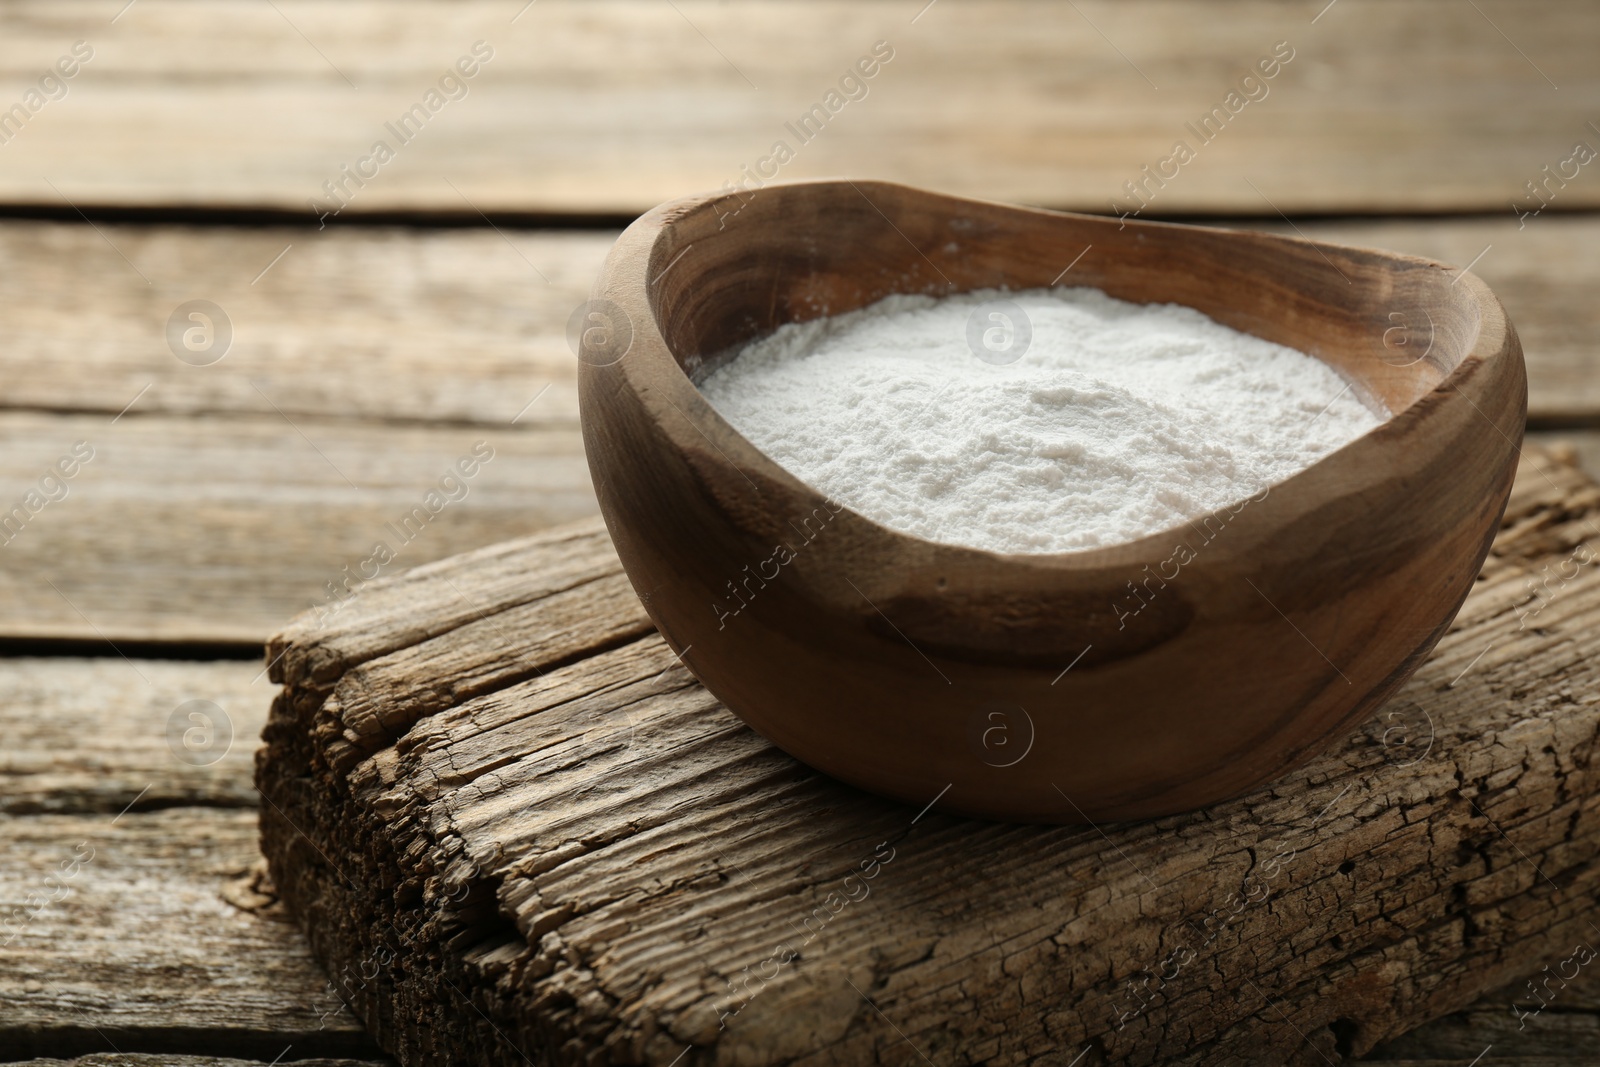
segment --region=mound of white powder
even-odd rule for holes
[[[702,383],[702,392],[729,422],[779,464],[826,495],[888,527],[932,540],[1007,552],[1058,552],[1135,540],[1252,496],[1366,432],[1379,422],[1332,369],[1312,356],[1227,328],[1190,307],[1129,304],[1087,287],[1017,292],[983,291],[943,299],[901,294],[841,316],[787,325],[753,344]],[[1028,325],[1032,336],[1019,359],[999,365],[980,357],[968,334],[975,308],[994,348],[1017,350]],[[989,318],[990,301],[1007,300],[1024,313],[1026,324]]]

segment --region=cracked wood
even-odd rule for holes
[[[371,590],[334,631],[303,621],[275,639],[277,698],[259,767],[263,840],[276,880],[330,969],[370,967],[378,980],[352,993],[352,1007],[400,1062],[569,1063],[904,1063],[918,1053],[940,1063],[1038,1063],[1088,1048],[1084,1063],[1209,1063],[1349,1057],[1566,957],[1574,940],[1589,939],[1600,875],[1600,806],[1592,777],[1600,710],[1592,632],[1600,616],[1600,580],[1581,546],[1599,530],[1600,490],[1572,466],[1530,449],[1492,554],[1452,631],[1393,703],[1340,746],[1256,794],[1191,815],[1097,829],[1014,827],[917,812],[834,784],[778,752],[725,712],[669,653],[625,595],[603,529],[582,525],[439,563]],[[563,591],[596,596],[587,628],[574,628]],[[472,587],[473,614],[449,587],[494,571]],[[516,628],[486,624],[516,610]]]

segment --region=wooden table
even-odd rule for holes
[[[1229,221],[1469,262],[1504,300],[1527,348],[1532,437],[1568,441],[1600,473],[1600,356],[1596,356],[1600,177],[1574,160],[1574,141],[1600,148],[1600,10],[1582,3],[1316,2],[1100,3],[631,0],[327,5],[71,0],[0,8],[0,108],[22,101],[27,120],[0,127],[0,382],[0,510],[25,509],[0,538],[0,672],[8,682],[1,753],[0,1060],[87,1057],[94,1063],[382,1058],[343,1007],[261,873],[251,759],[273,689],[259,663],[262,640],[297,612],[327,603],[457,459],[483,441],[495,456],[457,499],[416,528],[385,573],[593,514],[565,326],[620,224],[660,199],[742,180],[783,139],[796,149],[781,178],[854,173],[1000,199],[1099,212],[1136,206],[1125,186],[1156,164],[1281,41],[1293,55],[1173,178],[1145,185],[1149,215]],[[1500,995],[1377,1051],[1392,1061],[1488,1062],[1577,1063],[1600,1046],[1600,984],[1590,975],[1522,1030]],[[881,40],[893,54],[842,103],[828,112],[825,95]],[[232,337],[183,336],[195,300],[216,305]],[[819,103],[828,119],[803,143],[789,128]],[[421,126],[402,142],[388,127],[405,115]]]

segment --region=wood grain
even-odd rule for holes
[[[114,655],[94,658],[0,658],[0,689],[7,693],[0,714],[6,744],[0,750],[0,811],[9,817],[33,814],[115,816],[136,799],[140,811],[167,807],[254,808],[259,800],[249,778],[271,690],[261,666],[248,662],[183,662],[123,659]],[[185,710],[184,706],[198,700],[209,704]],[[207,718],[190,720],[190,710]]]
[[[0,551],[0,634],[123,640],[232,640],[256,645],[368,549],[370,531],[412,505],[460,445],[481,435],[519,457],[485,470],[485,491],[446,513],[402,564],[500,540],[592,511],[577,429],[576,363],[565,338],[565,320],[586,295],[614,233],[333,229],[312,238],[290,228],[100,227],[157,285],[149,287],[93,229],[78,224],[0,223],[0,263],[9,264],[9,300],[0,336],[0,431],[6,443],[0,478],[7,508],[78,435],[117,446],[87,468],[68,499],[38,515],[36,528]],[[1474,268],[1503,299],[1526,347],[1532,420],[1600,420],[1600,374],[1594,373],[1600,314],[1591,248],[1600,240],[1600,219],[1545,215],[1520,231],[1489,219],[1300,224],[1307,236],[1410,251],[1464,264],[1492,245]],[[237,326],[233,351],[211,367],[182,364],[164,345],[164,323],[180,301],[200,296],[224,306]],[[297,425],[361,485],[370,472],[389,484],[354,507],[335,497],[344,482],[285,419]],[[38,576],[60,583],[91,622],[64,603]],[[63,585],[74,574],[99,576],[92,587]],[[253,286],[249,282],[290,244],[292,249]]]
[[[734,182],[783,138],[797,151],[783,177],[851,175],[917,182],[958,194],[1096,211],[1165,155],[1281,39],[1296,49],[1293,61],[1159,195],[1160,211],[1288,212],[1502,210],[1544,164],[1558,164],[1600,109],[1600,77],[1589,57],[1600,29],[1600,11],[1574,0],[1526,16],[1516,4],[1345,0],[1319,17],[1323,4],[1241,0],[1194,5],[1168,0],[1127,4],[943,1],[926,12],[913,2],[626,0],[602,6],[549,0],[522,14],[512,1],[409,5],[403,18],[383,3],[213,3],[143,0],[112,24],[104,2],[8,5],[0,29],[0,68],[14,100],[77,38],[91,41],[96,56],[3,152],[0,201],[19,204],[263,206],[304,213],[323,183],[356,160],[480,38],[496,50],[463,99],[448,102],[352,200],[353,211],[637,213],[661,201]],[[785,133],[879,39],[891,41],[895,58],[807,144]],[[1562,207],[1600,204],[1600,184],[1586,174],[1559,193]]]
[[[576,429],[576,362],[565,333],[568,319],[588,293],[617,231],[329,229],[101,225],[114,247],[82,224],[0,222],[0,264],[10,268],[12,294],[0,336],[0,370],[7,384],[0,408],[116,414],[138,396],[128,415],[246,413],[368,420],[381,423],[438,422]],[[1592,249],[1600,243],[1600,219],[1592,215],[1543,216],[1520,229],[1508,211],[1505,218],[1298,223],[1300,232],[1317,239],[1400,251],[1472,267],[1500,297],[1522,337],[1530,376],[1530,419],[1600,423],[1600,304],[1590,298],[1600,274]],[[199,296],[214,301],[231,317],[235,337],[229,354],[212,366],[192,367],[175,358],[162,340],[165,323],[179,303]],[[1288,224],[1243,220],[1231,224],[1294,233]],[[155,284],[149,285],[114,250],[119,249]]]
[[[1600,875],[1600,808],[1590,779],[1600,732],[1591,628],[1600,611],[1600,578],[1584,564],[1566,580],[1549,576],[1596,534],[1600,489],[1574,469],[1530,451],[1485,570],[1448,636],[1388,710],[1317,762],[1254,795],[1195,815],[1098,829],[1039,829],[970,822],[881,802],[825,780],[776,752],[710,700],[654,636],[574,657],[563,644],[538,674],[416,718],[405,712],[376,734],[346,707],[415,707],[413,691],[440,692],[439,655],[385,672],[400,613],[416,614],[423,588],[403,579],[374,590],[363,610],[373,632],[286,631],[280,649],[314,637],[315,656],[285,655],[259,783],[323,851],[309,848],[272,808],[263,811],[263,839],[279,885],[309,929],[316,953],[340,967],[389,950],[420,961],[393,986],[353,1002],[403,1064],[469,1056],[482,1063],[579,1062],[590,1051],[610,1062],[908,1062],[1043,1062],[1090,1047],[1086,1062],[1335,1062],[1562,959],[1585,933]],[[497,559],[538,579],[549,543],[534,537]],[[468,580],[481,560],[436,563],[419,581]],[[440,624],[420,623],[423,647],[445,639],[458,609],[445,597]],[[864,896],[842,880],[886,848]],[[353,729],[374,754],[351,765],[345,757]],[[609,616],[615,628],[638,616],[634,607]],[[577,530],[556,542],[570,552],[585,535]],[[1549,1011],[1532,1025],[1563,1027]]]
[[[1566,461],[1577,465],[1593,477],[1600,478],[1600,432],[1546,431],[1528,434],[1526,440],[1541,447],[1562,455]]]
[[[223,1054],[270,1060],[291,1045],[301,1055],[372,1055],[375,1049],[310,956],[261,868],[250,769],[269,698],[256,664],[22,658],[0,660],[0,679],[9,697],[0,708],[0,731],[6,738],[0,773],[0,999],[0,1048],[10,1058],[120,1052]],[[206,751],[168,743],[168,720],[173,709],[198,698],[223,708],[234,733],[232,748]]]
[[[0,822],[0,847],[7,858],[0,880],[9,920],[0,954],[0,1045],[14,1056],[77,1055],[108,1050],[200,1053],[220,1051],[267,1061],[292,1044],[308,1054],[371,1056],[371,1043],[310,957],[300,933],[276,911],[256,915],[276,902],[258,880],[255,812],[200,808],[173,808],[123,816],[30,816]],[[62,867],[87,856],[81,867]]]
[[[96,456],[69,482],[66,498],[47,504],[2,548],[0,636],[252,643],[283,619],[314,604],[335,607],[340,601],[326,588],[381,574],[594,512],[593,496],[576,433],[541,429],[429,426],[382,427],[356,422],[276,416],[111,418],[0,412],[0,499],[9,511],[77,440],[90,442]],[[480,440],[495,452],[469,480],[453,472]],[[427,497],[449,475],[457,500]],[[381,542],[394,556],[387,564],[375,549]]]
[[[252,664],[110,659],[49,658],[0,660],[0,681],[10,698],[0,709],[0,727],[9,741],[0,762],[0,807],[7,815],[3,847],[11,870],[0,891],[0,1045],[11,1055],[72,1056],[77,1049],[109,1048],[99,1029],[125,1051],[68,1061],[75,1067],[240,1067],[270,1059],[292,1043],[291,1059],[352,1041],[354,1021],[337,1008],[337,998],[253,865],[252,829],[239,808],[254,802],[248,760],[266,713],[267,687]],[[174,759],[164,740],[171,705],[200,696],[226,708],[236,735],[232,749],[213,766],[196,767]],[[1495,1033],[1512,995],[1400,1038],[1397,1048],[1455,1052],[1478,1033]],[[524,649],[509,630],[487,644],[471,622],[392,659],[398,667],[433,648],[448,658],[470,650],[515,664]],[[1600,1001],[1576,985],[1563,1005],[1580,1012],[1539,1018],[1539,1047],[1556,1048],[1563,1035],[1583,1033]],[[81,840],[98,850],[78,877],[51,879]],[[250,1061],[128,1051],[186,1046],[263,1057]],[[242,1008],[223,1027],[214,1016],[183,1007],[192,996],[202,1005],[219,996]],[[28,896],[57,897],[64,888],[71,893],[27,920]],[[624,625],[643,625],[643,611],[620,613]],[[570,656],[570,646],[541,650],[546,660]],[[64,1060],[24,1060],[29,1067],[63,1067]],[[348,1061],[313,1061],[310,1067],[355,1067]],[[488,622],[502,615],[510,598],[496,601]],[[137,797],[136,810],[112,823],[119,811]],[[613,558],[606,573],[621,580]],[[488,592],[463,585],[473,595],[488,598]],[[43,823],[25,812],[52,814]]]
[[[203,417],[244,413],[391,423],[468,424],[576,430],[576,361],[566,339],[567,318],[587,295],[615,232],[384,229],[139,225],[85,225],[9,221],[0,224],[0,265],[13,285],[0,328],[0,368],[7,385],[0,407],[114,415],[131,405],[127,418],[161,414]],[[165,326],[179,304],[199,297],[219,305],[232,324],[232,345],[219,361],[203,367],[181,362],[166,345]]]
[[[1496,1062],[1504,1058],[1515,1064],[1526,1058],[1557,1062],[1581,1056],[1591,1058],[1593,1049],[1600,1048],[1600,979],[1585,971],[1565,989],[1553,984],[1557,999],[1540,1014],[1519,1021],[1517,1013],[1539,1008],[1521,982],[1486,997],[1474,1005],[1384,1043],[1369,1057],[1378,1061],[1434,1058],[1466,1064],[1492,1043]],[[1592,935],[1582,939],[1592,944]],[[1533,975],[1535,982],[1543,975]]]

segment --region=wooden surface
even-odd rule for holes
[[[577,442],[575,372],[563,328],[624,218],[664,198],[733,182],[880,37],[897,56],[781,173],[909,178],[955,192],[1101,210],[1278,39],[1293,42],[1296,59],[1150,206],[1473,262],[1508,306],[1526,346],[1535,426],[1600,427],[1594,215],[1562,214],[1598,203],[1590,166],[1520,231],[1510,204],[1600,118],[1592,6],[1358,0],[1188,4],[843,3],[567,2],[275,4],[27,0],[0,6],[0,108],[14,103],[78,39],[96,56],[0,153],[0,457],[0,502],[15,502],[87,427],[98,458],[0,554],[0,644],[6,653],[88,651],[94,658],[0,659],[6,744],[0,746],[0,915],[14,916],[77,843],[109,830],[113,847],[0,955],[0,1060],[100,1052],[85,1067],[353,1055],[353,1020],[328,1011],[328,980],[250,874],[248,752],[269,692],[258,664],[188,658],[246,654],[370,549],[371,531],[415,503],[473,439],[493,440],[500,458],[397,559],[392,570],[593,512]],[[1508,1030],[1510,992],[1395,1041],[1393,1055],[1419,1063],[1523,1062],[1524,1067],[1582,1061],[1600,1003],[1575,985],[1524,1031]],[[306,203],[481,36],[497,57],[324,231]],[[165,746],[164,722],[177,698],[210,698],[234,717],[237,747],[212,767],[180,764]],[[207,368],[177,361],[162,334],[176,304],[198,297],[222,304],[238,329],[229,355]],[[498,686],[569,641],[558,630],[523,661],[496,662],[493,643],[465,649],[453,668]],[[512,229],[572,211],[607,213],[610,230]],[[1564,434],[1600,472],[1600,437]],[[614,573],[590,590],[625,599]],[[381,211],[397,225],[340,225]],[[1311,221],[1340,211],[1399,217]]]
[[[113,426],[104,415],[0,414],[9,496],[17,500],[74,441],[90,441],[96,456],[69,485],[67,498],[46,506],[7,546],[0,588],[11,613],[0,635],[256,644],[266,620],[336,600],[326,586],[388,571],[592,512],[594,503],[577,434],[569,431],[466,428],[445,425],[386,428],[355,422],[269,416],[123,419]],[[405,529],[401,523],[481,440],[495,455],[465,486],[465,495]],[[381,542],[394,558],[387,564],[373,549]]]
[[[374,590],[334,628],[298,624],[272,643],[282,682],[260,764],[264,843],[275,878],[332,970],[391,955],[411,962],[355,996],[354,1007],[402,1062],[581,1062],[604,1049],[609,1062],[903,1063],[908,1042],[932,1062],[1022,1063],[1090,1048],[1088,1062],[1205,1063],[1346,1057],[1570,955],[1572,942],[1594,939],[1592,895],[1600,885],[1600,804],[1590,776],[1600,736],[1590,625],[1600,607],[1600,578],[1582,565],[1529,617],[1527,580],[1567,561],[1600,517],[1600,488],[1577,470],[1530,452],[1488,564],[1449,636],[1392,705],[1325,756],[1248,797],[1185,817],[1097,828],[1032,828],[967,821],[858,794],[790,760],[718,706],[656,636],[638,637],[639,604],[596,595],[612,552],[598,525],[571,528],[445,562]],[[470,632],[451,586],[495,570]],[[1147,990],[1142,1010],[1128,982],[1177,958],[1177,973]],[[589,630],[572,628],[571,593],[591,600]],[[558,635],[531,652],[520,635],[530,630]],[[491,626],[509,608],[525,614],[516,626]]]
[[[229,1054],[267,1062],[293,1045],[297,1058],[325,1055],[375,1055],[375,1047],[341,1003],[265,878],[258,847],[257,796],[249,781],[270,691],[258,663],[108,659],[30,658],[0,660],[0,730],[6,739],[0,758],[0,1037],[1,1059],[109,1052]],[[211,732],[206,746],[185,749],[168,724],[179,707],[192,700],[210,701],[230,728]]]
[[[138,397],[124,418],[252,415],[379,424],[462,424],[497,430],[543,428],[577,431],[576,361],[566,339],[567,319],[588,293],[617,231],[349,228],[309,234],[291,227],[101,226],[106,236],[155,282],[155,291],[92,229],[79,224],[0,221],[0,255],[14,298],[0,352],[1,408],[115,416]],[[1253,227],[1417,255],[1471,268],[1501,297],[1522,338],[1530,377],[1529,413],[1535,425],[1559,421],[1600,426],[1600,377],[1591,372],[1600,333],[1600,305],[1590,297],[1600,281],[1600,216],[1548,216],[1519,229],[1508,211],[1505,218],[1312,222],[1225,219],[1217,225]],[[220,304],[234,323],[233,347],[211,367],[192,367],[175,359],[162,341],[163,326],[177,304],[199,294]],[[286,247],[290,249],[260,280],[250,284]]]
[[[114,416],[133,403],[125,418],[264,415],[283,427],[283,417],[381,425],[458,424],[494,429],[576,428],[576,365],[564,333],[568,316],[587,294],[615,232],[456,229],[241,227],[102,225],[7,221],[0,224],[0,263],[14,288],[0,360],[4,407]],[[164,326],[178,304],[199,296],[222,306],[233,325],[233,344],[222,360],[203,368],[179,361],[164,343]],[[1569,261],[1586,235],[1570,234]]]
[[[1528,19],[1512,1],[1344,0],[1318,17],[1326,1],[1011,2],[898,0],[767,0],[746,3],[544,0],[519,15],[519,0],[406,6],[278,0],[274,5],[143,0],[111,24],[118,5],[99,0],[10,7],[0,28],[0,68],[19,89],[78,38],[91,42],[96,56],[5,152],[0,200],[56,208],[113,204],[268,207],[312,217],[306,202],[364,154],[479,39],[495,57],[405,145],[353,198],[349,211],[636,213],[667,199],[736,181],[784,139],[796,152],[783,177],[868,176],[1023,203],[1102,210],[1147,163],[1154,167],[1197,122],[1282,40],[1294,51],[1291,59],[1158,196],[1159,210],[1272,214],[1264,199],[1288,212],[1501,210],[1545,162],[1555,166],[1600,110],[1600,73],[1591,61],[1600,10],[1569,0]],[[807,144],[786,131],[882,39],[895,55]],[[1600,205],[1600,183],[1588,175],[1560,193],[1564,208]]]
[[[75,440],[89,440],[98,451],[63,501],[49,506],[0,555],[0,637],[259,643],[285,618],[327,599],[326,582],[339,580],[474,440],[489,440],[500,457],[396,559],[400,568],[595,512],[577,428],[576,361],[566,342],[566,320],[586,295],[615,232],[356,229],[311,236],[289,228],[103,226],[105,235],[159,285],[157,295],[93,229],[80,224],[0,222],[0,252],[12,292],[0,354],[0,500],[14,503]],[[1300,231],[1320,239],[1396,249],[1465,265],[1492,244],[1473,269],[1500,295],[1524,342],[1533,425],[1600,426],[1600,375],[1593,372],[1600,306],[1591,296],[1600,282],[1600,220],[1573,216],[1537,219],[1519,233],[1514,219],[1300,223]],[[233,349],[213,366],[195,367],[175,359],[161,338],[172,308],[196,293],[208,294],[235,322]],[[291,250],[252,286],[252,280],[288,245]]]
[[[269,684],[260,665],[249,661],[194,662],[122,659],[113,655],[93,658],[0,658],[0,681],[8,697],[3,705],[6,746],[0,750],[0,811],[7,815],[116,816],[137,796],[140,812],[169,807],[199,807],[235,810],[254,809],[258,797],[249,782]],[[201,698],[217,706],[227,718],[208,733],[191,735],[195,757],[181,761],[167,740],[168,721],[181,704]],[[184,730],[196,724],[181,715]]]
[[[1127,820],[1190,812],[1254,790],[1313,757],[1388,700],[1444,632],[1477,575],[1512,485],[1525,418],[1526,382],[1520,345],[1497,299],[1477,277],[1434,261],[1261,234],[1042,212],[872,182],[818,181],[775,188],[753,204],[720,194],[674,201],[640,217],[618,240],[594,286],[607,343],[583,348],[579,383],[585,449],[609,536],[664,639],[723,705],[782,750],[830,777],[913,805],[942,792],[946,811],[1027,824]],[[876,495],[864,485],[835,502],[754,445],[695,386],[715,359],[788,324],[859,310],[892,295],[1046,288],[1075,260],[1074,282],[1135,303],[1177,302],[1227,326],[1318,357],[1345,380],[1299,416],[1307,424],[1346,390],[1389,416],[1378,426],[1290,479],[1238,488],[1238,500],[1159,533],[1077,551],[1006,554],[935,542],[875,522],[848,506]],[[1396,314],[1418,323],[1428,355],[1384,350]],[[952,428],[952,453],[978,461],[991,428]],[[860,404],[856,420],[905,416],[891,407]],[[922,478],[917,466],[884,456],[893,477]],[[947,487],[908,506],[933,510],[952,497]],[[1015,743],[989,749],[995,725]],[[1069,464],[1052,470],[1069,484],[1078,476]]]
[[[98,1048],[107,1052],[76,1061],[82,1067],[238,1067],[241,1061],[133,1052],[137,1049],[206,1048],[214,1055],[258,1056],[258,1065],[290,1047],[289,1061],[351,1047],[353,1021],[336,1005],[334,992],[256,869],[251,758],[273,689],[255,662],[137,662],[113,658],[26,658],[0,663],[8,700],[0,705],[0,727],[9,741],[0,754],[0,829],[8,864],[0,868],[0,942],[18,935],[0,948],[0,1048],[13,1055],[68,1057]],[[1600,988],[1589,982],[1562,991],[1564,1012],[1547,1011],[1518,1034],[1508,1006],[1515,989],[1399,1040],[1396,1047],[1416,1060],[1462,1065],[1492,1039],[1521,1067],[1573,1063],[1559,1054],[1578,1049],[1600,1015]],[[196,767],[175,761],[165,743],[166,720],[177,703],[198,697],[218,703],[231,719],[235,742],[215,764]],[[77,878],[48,880],[85,840],[98,851]],[[214,987],[229,994],[227,1012],[190,1013],[186,999]],[[59,898],[25,921],[29,893]],[[613,568],[601,582],[625,590],[626,582]],[[646,632],[642,614],[620,639]],[[256,1030],[241,1040],[233,1029],[243,1021]],[[494,657],[494,646],[473,646],[480,657]],[[1461,1054],[1479,1034],[1488,1035],[1470,1054]]]

